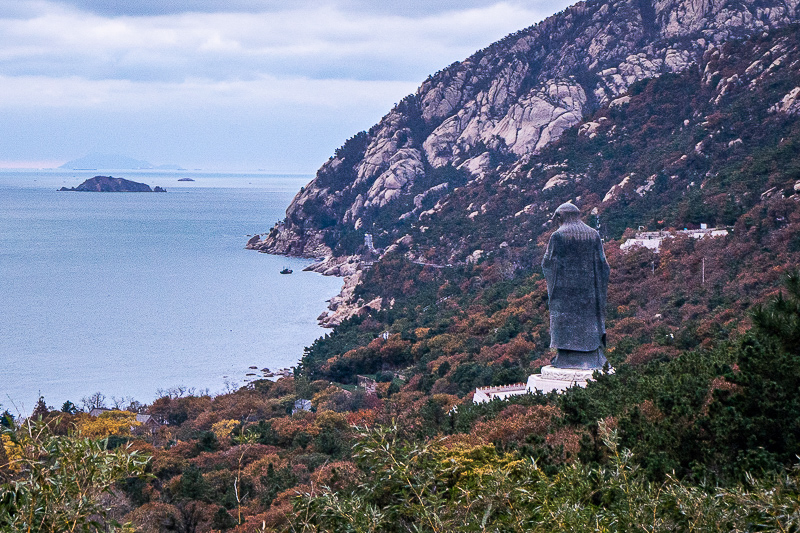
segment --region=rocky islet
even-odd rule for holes
[[[166,189],[158,186],[152,188],[147,184],[136,182],[122,178],[116,178],[109,176],[96,176],[86,180],[78,186],[70,188],[63,187],[58,191],[95,192],[166,192]]]

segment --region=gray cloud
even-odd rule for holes
[[[121,79],[163,81],[176,81],[189,78],[228,79],[253,79],[263,75],[372,80],[419,80],[524,25],[542,18],[543,13],[504,3],[486,5],[479,9],[452,11],[416,19],[379,13],[361,12],[355,15],[334,7],[297,8],[271,13],[188,13],[147,17],[110,17],[47,7],[51,3],[16,1],[31,6],[29,15],[24,19],[0,17],[0,71],[8,75],[77,76],[89,79]]]
[[[314,171],[348,136],[377,122],[401,98],[413,91],[426,76],[514,31],[529,25],[566,6],[537,2],[481,0],[397,1],[335,0],[256,1],[252,0],[118,0],[0,0],[0,111],[5,132],[0,142],[1,162],[72,159],[90,151],[126,153],[147,160],[217,168],[267,168],[277,171]]]
[[[482,7],[495,2],[484,0],[335,0],[241,0],[55,0],[59,3],[104,16],[152,16],[177,14],[191,12],[207,13],[234,12],[253,13],[276,12],[297,9],[331,6],[350,12],[361,13],[375,13],[416,18],[451,11],[461,11],[467,9]],[[527,1],[521,0],[514,0],[505,2],[533,9],[542,9],[548,12],[550,7],[557,9],[562,3],[550,0]]]

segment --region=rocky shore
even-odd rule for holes
[[[355,300],[355,289],[362,279],[365,266],[361,261],[360,257],[356,256],[330,257],[309,266],[303,270],[315,272],[328,276],[338,276],[343,278],[343,287],[339,294],[329,301],[328,311],[323,312],[318,318],[319,325],[330,328],[337,326],[347,319],[369,310],[381,310],[383,305],[382,298],[378,297],[371,301],[367,302],[360,298]]]
[[[313,272],[326,276],[335,276],[343,278],[343,284],[340,293],[329,300],[328,310],[319,315],[317,319],[320,326],[330,328],[337,326],[345,320],[369,309],[380,310],[383,304],[380,297],[366,303],[363,299],[355,299],[355,289],[362,279],[365,266],[360,256],[346,256],[334,257],[329,248],[320,242],[315,242],[313,237],[303,243],[300,249],[308,252],[306,244],[313,243],[309,248],[323,253],[315,255],[308,253],[291,253],[298,252],[294,241],[290,238],[285,241],[285,246],[273,247],[274,243],[279,240],[278,230],[273,229],[271,233],[272,238],[268,237],[262,240],[262,236],[257,234],[251,237],[246,244],[246,249],[279,255],[310,257],[323,257],[303,270]]]
[[[309,231],[299,244],[290,231],[285,234],[286,239],[282,242],[280,225],[275,227],[263,240],[261,235],[255,235],[248,240],[246,249],[278,255],[296,256],[320,259],[303,270],[318,273],[327,276],[335,276],[343,278],[343,285],[340,293],[329,301],[328,309],[317,318],[322,327],[333,328],[345,320],[369,308],[381,310],[381,298],[368,302],[354,299],[355,288],[362,279],[363,265],[359,256],[346,256],[334,257],[330,249],[322,241],[322,236]]]

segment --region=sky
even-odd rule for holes
[[[403,97],[414,92],[426,77],[513,32],[536,23],[570,5],[566,0],[0,0],[0,168],[50,168],[91,153],[120,154],[158,164],[175,164],[192,169],[312,174],[350,136],[375,124]]]

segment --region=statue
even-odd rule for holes
[[[608,362],[602,349],[606,346],[605,313],[609,270],[599,233],[581,221],[579,208],[569,202],[557,207],[555,219],[559,221],[560,227],[551,235],[542,265],[547,284],[550,314],[551,348],[557,348],[557,354],[551,365],[556,368],[583,369],[601,369]]]

